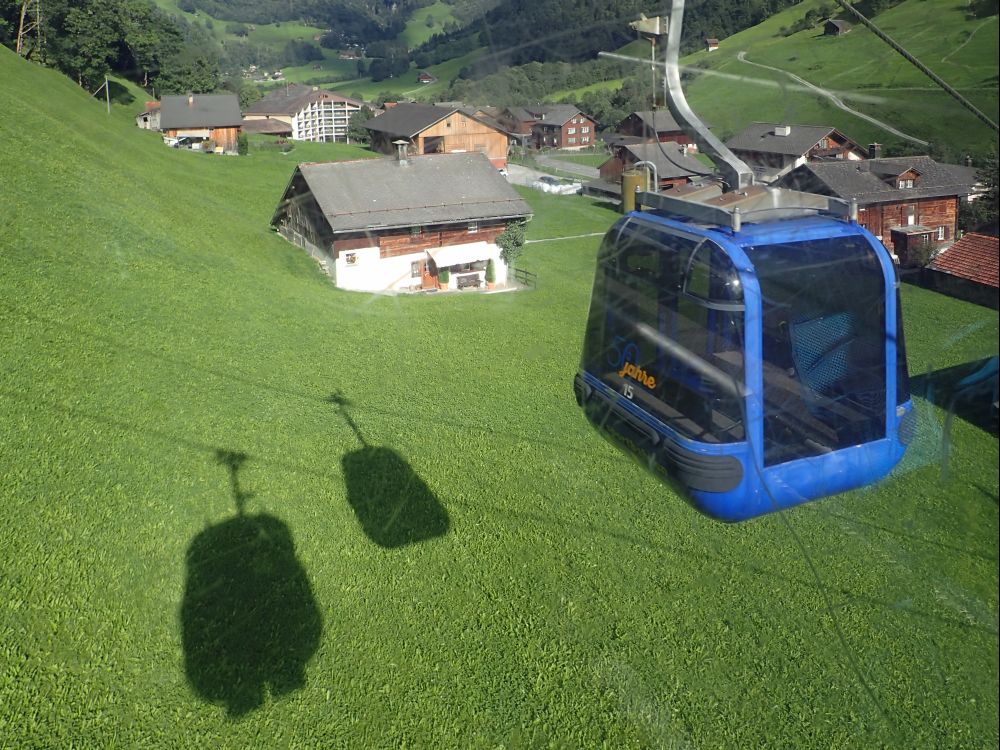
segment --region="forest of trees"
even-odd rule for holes
[[[115,73],[165,93],[186,91],[206,92],[215,90],[219,86],[221,51],[216,42],[200,27],[163,13],[149,0],[45,0],[41,32],[28,37],[25,53],[33,59],[60,70],[85,87],[96,88],[108,73]],[[0,0],[0,43],[13,47],[15,43],[21,3],[14,0]]]

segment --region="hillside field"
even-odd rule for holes
[[[881,485],[734,526],[707,520],[598,437],[583,419],[572,393],[600,237],[617,215],[585,198],[523,193],[535,211],[521,265],[539,275],[538,289],[514,293],[375,296],[336,291],[310,258],[269,230],[269,219],[297,161],[366,157],[359,148],[317,143],[285,154],[256,147],[248,157],[219,157],[165,148],[157,135],[134,128],[135,102],[111,114],[67,79],[0,49],[0,551],[0,747],[314,748],[319,747],[995,748],[998,741],[998,445],[996,436],[959,417],[950,427],[950,458],[942,468],[945,412],[919,398],[920,430],[900,469]],[[997,354],[998,314],[905,285],[902,293],[911,372],[918,376]]]

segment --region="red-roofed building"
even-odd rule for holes
[[[969,233],[935,256],[924,271],[927,285],[940,292],[998,310],[998,271],[1000,267],[1000,238],[976,233]]]

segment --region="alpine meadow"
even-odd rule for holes
[[[159,134],[134,127],[145,92],[122,80],[110,109],[71,79],[0,49],[0,748],[530,748],[996,748],[998,738],[998,440],[988,424],[936,402],[922,385],[934,374],[997,355],[998,312],[903,283],[901,292],[918,432],[901,465],[882,483],[732,526],[705,517],[594,433],[572,394],[602,235],[620,215],[592,198],[516,189],[534,211],[518,266],[537,275],[537,286],[511,292],[372,295],[338,290],[310,256],[275,233],[269,222],[297,163],[374,157],[360,145],[296,143],[287,153],[254,136],[247,156],[221,156],[165,147]]]

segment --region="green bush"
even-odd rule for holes
[[[512,265],[520,254],[524,245],[525,239],[525,220],[515,220],[507,223],[505,231],[497,238],[497,244],[501,249],[501,257],[507,265]]]
[[[440,284],[447,285],[450,280],[450,271],[448,267],[444,267],[439,269],[438,278]]]
[[[237,151],[240,156],[244,156],[248,154],[249,148],[249,141],[248,136],[244,133],[240,133],[237,139]]]
[[[487,264],[485,271],[485,281],[488,283],[495,283],[496,279],[496,272],[494,259],[490,258]]]

